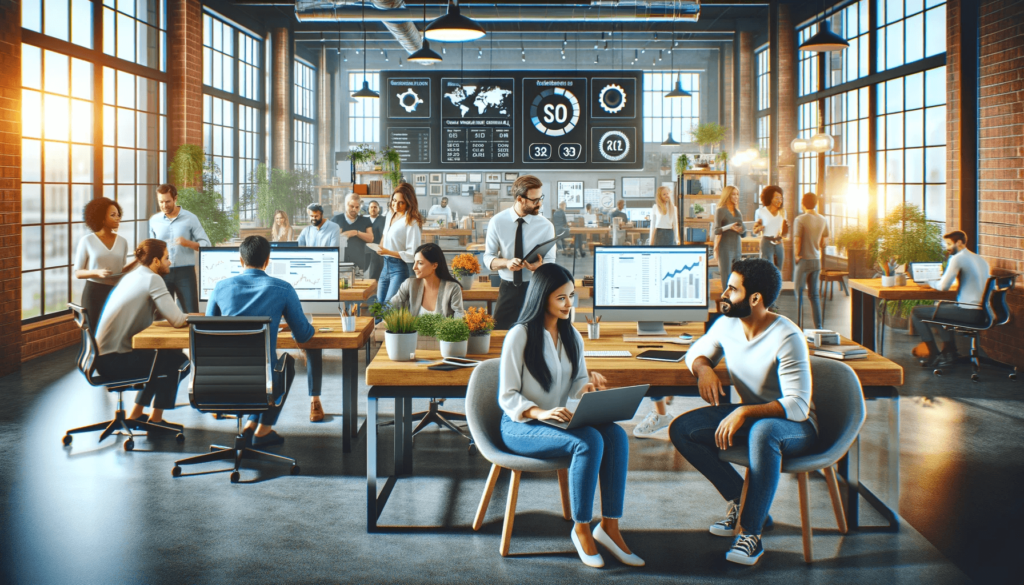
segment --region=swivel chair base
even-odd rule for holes
[[[231,483],[237,483],[240,479],[240,467],[243,459],[271,461],[291,464],[290,471],[291,476],[300,474],[300,468],[295,459],[256,449],[247,445],[246,438],[242,432],[242,419],[239,417],[238,428],[238,433],[235,438],[233,447],[210,445],[211,453],[199,455],[176,461],[172,471],[172,477],[179,477],[182,472],[181,465],[189,465],[217,461],[234,460],[234,466],[230,476]]]
[[[175,439],[180,445],[186,438],[179,427],[127,418],[125,414],[122,391],[118,391],[117,408],[115,412],[115,419],[68,430],[62,440],[63,445],[67,446],[71,444],[73,439],[72,435],[80,433],[102,431],[99,438],[99,442],[112,435],[121,435],[129,437],[123,444],[124,451],[132,451],[134,447],[134,435],[131,431],[160,432],[175,433]]]
[[[456,426],[450,421],[455,420],[466,420],[465,414],[448,411],[440,410],[440,407],[443,401],[430,400],[428,411],[413,414],[413,420],[420,419],[419,422],[412,432],[412,437],[424,430],[431,424],[435,424],[442,428],[446,428],[462,436],[468,440],[470,449],[473,445],[473,441],[472,437]]]
[[[970,362],[972,369],[971,380],[976,383],[980,381],[979,373],[983,364],[991,368],[1005,372],[1008,372],[1008,376],[1011,381],[1016,381],[1017,377],[1018,367],[1000,362],[989,357],[980,355],[980,350],[978,346],[978,339],[976,335],[968,333],[971,343],[970,355],[957,358],[956,362],[957,364]],[[937,368],[932,372],[937,376],[941,376],[945,373],[942,368]],[[965,333],[962,330],[957,332]]]

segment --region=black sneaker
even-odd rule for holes
[[[710,533],[717,536],[726,537],[733,537],[737,523],[739,518],[740,508],[738,500],[728,501],[728,507],[726,519],[721,520],[710,526]]]
[[[946,368],[954,365],[960,356],[957,352],[953,351],[954,352],[944,352],[940,354],[933,367],[938,368]]]
[[[736,538],[732,546],[726,555],[726,560],[739,564],[750,566],[756,564],[760,557],[764,553],[760,535],[740,534]]]

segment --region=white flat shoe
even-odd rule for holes
[[[584,552],[574,528],[571,532],[571,539],[576,548],[576,549],[581,560],[587,566],[595,568],[601,568],[605,565],[602,557],[599,553],[594,555],[588,555]]]
[[[636,567],[641,567],[645,565],[645,561],[635,554],[626,554],[605,532],[599,523],[593,534],[595,541],[606,547],[618,561],[626,565]]]

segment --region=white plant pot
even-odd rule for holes
[[[489,353],[491,338],[491,332],[484,333],[486,334],[471,335],[468,341],[468,347],[467,351],[469,355],[485,355]]]
[[[410,333],[396,334],[389,332],[385,332],[385,344],[389,359],[393,361],[411,361],[415,360],[415,352],[417,348],[418,334],[417,332]]]
[[[442,357],[447,358],[456,357],[463,358],[467,356],[468,340],[457,342],[447,342],[442,340],[440,343],[440,350]]]
[[[895,286],[896,280],[895,275],[891,276],[882,276],[882,287],[891,287]]]
[[[473,283],[476,278],[476,275],[470,275],[464,276],[458,279],[462,286],[463,290],[468,290],[472,288]]]

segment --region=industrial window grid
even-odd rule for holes
[[[677,71],[644,71],[643,76],[643,107],[644,111],[643,128],[644,141],[661,143],[671,133],[676,140],[686,142],[690,140],[690,130],[700,122],[700,74],[695,72]],[[681,80],[682,88],[691,94],[691,97],[666,99],[664,95],[674,88],[677,78]]]
[[[297,59],[294,62],[293,125],[293,169],[313,172],[315,169],[315,104],[316,94],[315,90],[316,70],[311,66]]]
[[[345,97],[348,99],[349,141],[351,145],[379,143],[380,109],[379,99],[369,99],[351,98]],[[362,87],[364,73],[360,72],[350,72],[348,78],[348,87],[351,93]],[[365,78],[372,90],[379,91],[379,78],[378,71],[366,71]]]
[[[876,9],[877,41],[877,70],[881,72],[939,54],[946,53],[946,33],[947,29],[945,0],[888,0],[884,2],[879,0]]]

